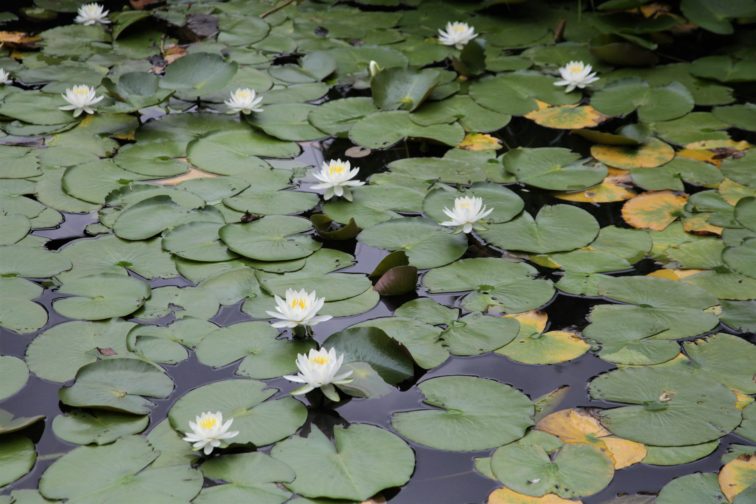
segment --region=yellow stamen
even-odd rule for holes
[[[305,309],[307,305],[307,300],[304,298],[293,298],[290,302],[290,307],[293,308],[299,307],[301,309]]]
[[[199,426],[203,429],[208,430],[216,427],[218,423],[216,418],[214,417],[208,417],[199,421]]]
[[[237,90],[236,95],[237,99],[246,100],[251,98],[251,92],[248,90]]]
[[[346,168],[344,165],[340,164],[332,164],[334,165],[329,165],[328,169],[330,175],[338,174],[342,174],[345,172]]]
[[[310,362],[314,364],[323,365],[324,365],[328,364],[329,360],[330,359],[326,356],[315,356],[310,358]]]

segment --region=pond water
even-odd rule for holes
[[[524,313],[549,325],[533,329],[526,317],[497,353],[488,349],[466,355],[458,350],[432,365],[423,365],[429,347],[415,341],[417,331],[436,332],[430,347],[447,355],[454,342],[445,335],[462,322],[426,323],[420,314],[414,329],[406,319],[395,329],[380,326],[384,340],[398,346],[413,361],[414,374],[374,397],[351,397],[343,389],[341,403],[324,402],[318,393],[298,396],[307,405],[305,422],[258,450],[278,458],[277,447],[288,436],[310,436],[315,427],[334,437],[334,427],[368,423],[402,438],[412,449],[416,461],[408,482],[382,486],[380,494],[391,504],[442,504],[508,503],[493,498],[492,492],[504,486],[523,491],[515,482],[490,478],[476,471],[475,458],[490,457],[499,445],[463,452],[429,447],[393,424],[394,413],[428,409],[419,385],[437,377],[468,376],[493,380],[523,393],[532,402],[562,388],[558,401],[545,404],[546,411],[527,414],[522,432],[507,441],[507,447],[548,429],[538,422],[549,412],[573,408],[594,413],[604,423],[605,435],[643,450],[626,468],[616,461],[629,448],[608,449],[593,433],[554,432],[561,448],[542,451],[547,463],[569,444],[592,450],[603,458],[599,468],[585,459],[587,480],[610,472],[606,485],[575,495],[556,484],[548,493],[565,491],[559,502],[612,503],[619,495],[656,495],[678,477],[700,473],[718,474],[734,450],[745,455],[735,461],[754,472],[753,463],[747,454],[756,452],[753,376],[756,376],[753,298],[756,297],[756,273],[752,262],[756,231],[750,218],[755,194],[756,158],[747,150],[755,139],[753,96],[756,73],[744,67],[752,63],[752,28],[737,25],[733,35],[715,35],[687,22],[679,11],[647,6],[651,13],[634,9],[649,2],[626,2],[615,18],[581,4],[575,18],[574,2],[536,2],[537,6],[494,6],[488,11],[474,2],[312,2],[265,15],[266,22],[242,8],[261,14],[266,7],[239,0],[223,2],[156,2],[144,16],[141,10],[116,14],[116,30],[125,33],[122,43],[105,37],[101,24],[82,31],[56,32],[54,27],[69,25],[79,2],[38,0],[33,14],[38,19],[8,20],[7,30],[44,32],[41,42],[13,46],[18,53],[5,55],[3,63],[18,76],[17,91],[3,91],[0,113],[6,133],[0,148],[32,150],[0,152],[6,160],[35,157],[34,169],[19,167],[20,176],[4,172],[0,216],[22,214],[19,197],[51,210],[62,216],[53,226],[33,226],[42,211],[23,217],[31,222],[28,233],[0,246],[12,251],[17,259],[2,269],[5,278],[26,277],[43,292],[25,301],[35,303],[47,312],[46,321],[29,330],[14,330],[0,317],[0,355],[26,361],[31,373],[17,391],[0,400],[0,408],[16,417],[45,417],[19,431],[33,443],[36,452],[28,473],[23,471],[0,488],[0,504],[8,494],[23,504],[17,491],[39,488],[42,475],[62,456],[79,446],[55,434],[52,420],[77,411],[119,410],[122,414],[138,412],[106,405],[85,394],[84,402],[76,403],[58,394],[83,379],[53,379],[55,362],[40,362],[30,356],[32,341],[41,341],[49,330],[74,319],[55,301],[80,296],[107,301],[102,310],[112,309],[108,285],[61,293],[91,266],[98,280],[116,281],[113,271],[150,286],[153,302],[167,287],[196,291],[204,300],[181,299],[178,295],[153,305],[143,299],[124,315],[114,317],[141,325],[169,328],[187,316],[223,328],[260,319],[275,290],[274,278],[295,278],[299,269],[313,277],[306,280],[318,290],[340,279],[303,261],[298,269],[283,260],[309,260],[307,254],[276,259],[259,259],[265,253],[223,235],[221,225],[240,227],[266,222],[270,215],[295,214],[307,218],[322,213],[345,226],[351,217],[363,228],[360,238],[330,239],[310,227],[300,236],[312,236],[317,247],[353,255],[335,271],[350,275],[344,289],[367,278],[393,249],[406,251],[405,262],[421,271],[414,288],[397,295],[384,295],[375,303],[355,301],[365,290],[345,300],[335,296],[326,304],[337,316],[313,327],[313,339],[322,345],[328,338],[360,323],[395,316],[396,309],[422,297],[460,310],[460,316],[483,311],[485,318]],[[117,437],[147,436],[167,418],[179,399],[201,387],[238,378],[239,358],[212,368],[194,351],[207,333],[190,342],[171,336],[186,357],[173,364],[166,349],[139,345],[124,334],[118,344],[97,345],[87,350],[90,362],[138,358],[158,364],[175,384],[169,396],[151,398],[148,427]],[[416,248],[413,233],[426,233],[425,227],[379,232],[386,222],[412,222],[417,215],[432,219],[436,210],[430,196],[444,194],[448,204],[465,191],[491,196],[502,207],[519,200],[516,211],[476,231],[458,253],[459,237],[432,223],[434,238]],[[413,115],[424,130],[406,135],[404,122],[382,122],[390,114],[405,114],[387,103],[376,108],[368,98],[381,92],[374,77],[372,90],[363,60],[379,59],[385,77],[401,66],[441,68],[422,99],[430,98]],[[78,81],[98,86],[107,71],[109,85],[97,91],[111,95],[92,118],[81,123],[59,123],[30,113],[38,89],[57,99],[57,94]],[[52,275],[23,274],[23,271],[45,271],[53,259],[92,239],[118,236],[118,243],[162,243],[148,260],[114,265],[108,270],[69,258],[72,265],[58,269]],[[354,203],[289,203],[283,193],[309,192],[315,180],[307,173],[325,160],[348,159],[369,184],[356,190]],[[161,237],[169,237],[177,223],[213,223],[214,245],[230,255],[226,259],[249,260],[234,269],[199,270],[222,259],[199,263],[184,251],[171,249]],[[443,47],[441,56],[429,26],[451,20],[437,11],[469,16],[487,39],[486,59],[480,71],[470,71],[478,57]],[[600,70],[601,84],[582,98],[566,99],[552,90],[557,61],[592,57],[593,66]],[[652,414],[679,403],[681,438],[660,439],[643,432],[642,423],[629,426],[601,415],[632,404],[648,412],[649,431],[659,417]],[[237,121],[236,116],[196,112],[220,112],[229,90],[250,83],[273,95],[263,107],[269,110]],[[561,117],[553,124],[525,115],[537,107],[595,106],[602,117],[596,124],[583,124],[581,115],[573,127],[563,125],[573,119]],[[554,223],[557,238],[548,238],[550,228],[504,227],[553,208],[559,214],[581,208],[575,219]],[[709,502],[748,503],[753,472],[737,480],[737,493],[707,481],[706,491],[712,493]],[[226,180],[243,188],[161,185],[180,172],[170,162],[197,171],[205,180]],[[623,378],[626,394],[609,394],[591,384],[599,376],[649,371],[650,385]],[[678,465],[651,464],[644,456],[678,447],[682,450],[719,440],[707,455],[682,455]],[[315,121],[307,103],[324,108],[345,98],[369,100],[366,110],[348,109],[325,118],[327,125]],[[118,86],[129,72],[160,75],[160,85],[140,96]],[[439,287],[432,274],[464,263],[484,265],[454,274],[471,282],[469,289]],[[479,151],[454,148],[465,134],[485,132],[500,142],[499,149]],[[432,104],[450,104],[453,96],[467,100],[456,116],[447,119],[422,119]],[[477,128],[456,121],[472,120],[474,114],[511,116],[502,128]],[[671,371],[695,384],[705,383],[717,393],[701,392],[670,379],[658,397],[647,396]],[[620,306],[640,310],[634,318],[613,310],[608,317],[617,326],[600,331],[596,308]],[[385,83],[389,93],[412,93],[414,85],[424,85],[414,73]],[[164,188],[152,197],[156,206],[128,222],[124,216],[145,199],[137,191]],[[699,406],[704,421],[716,426],[718,436],[700,433],[683,418]],[[278,390],[269,403],[288,398],[295,385],[283,378],[256,377]],[[518,160],[508,154],[545,152],[546,148],[563,148],[559,155],[568,160]],[[180,275],[147,274],[165,260],[197,275],[194,281]],[[205,488],[196,502],[221,502],[204,491],[231,479],[197,475]],[[170,74],[173,62],[190,61],[193,52],[214,54],[214,58]],[[669,160],[648,162],[643,150],[662,144],[671,151]],[[233,206],[245,190],[261,198],[252,211]],[[141,227],[152,229],[167,207],[182,207],[152,233],[137,238]],[[520,354],[508,347],[553,337],[543,348]],[[528,265],[528,273],[504,273],[485,262]],[[253,281],[225,276],[219,287],[206,287],[207,282],[228,272],[252,273]],[[724,62],[696,61],[708,55],[729,59],[731,79],[716,75]],[[445,438],[469,433],[452,429],[445,433],[432,424],[433,442],[443,446]],[[633,192],[625,197],[595,198],[604,185]],[[522,112],[494,102],[514,97],[533,106]],[[513,230],[536,237],[522,246],[508,246]],[[25,266],[22,245],[51,253],[40,261],[32,255]],[[633,230],[634,235],[617,234],[602,244],[599,229]],[[315,129],[318,124],[338,129],[348,122],[352,132],[337,135]],[[554,19],[564,19],[572,31],[554,37]],[[654,180],[648,173],[679,163],[678,170]],[[316,499],[330,494],[307,494],[316,500],[298,500],[297,504],[359,501]],[[251,452],[251,444],[235,445],[215,455]],[[513,291],[498,295],[500,283],[522,278]],[[112,317],[81,310],[93,326]],[[354,14],[355,20],[329,18],[328,9]],[[552,161],[556,167],[551,174],[532,175],[540,166]],[[676,198],[683,200],[640,203],[641,196]],[[429,169],[422,160],[436,162],[428,179],[412,174]],[[60,486],[43,489],[43,495],[67,496]],[[204,82],[189,88],[175,82],[197,78]],[[607,136],[592,136],[574,132],[591,128]],[[550,296],[535,294],[538,285],[548,285]],[[498,91],[486,89],[487,82],[500,78]],[[604,40],[587,35],[586,30],[602,31]],[[574,250],[588,252],[584,257],[564,257]],[[12,9],[14,15],[31,6],[31,1]],[[541,21],[533,13],[539,8],[549,10]],[[480,338],[501,338],[486,328]],[[45,72],[60,65],[62,78]],[[7,288],[15,304],[19,287]],[[683,484],[681,496],[699,487]],[[72,202],[91,211],[72,212]],[[213,316],[204,309],[215,304],[220,308]],[[628,267],[602,267],[601,260]],[[493,477],[506,478],[493,463]],[[107,3],[117,13],[124,2]],[[584,194],[584,200],[569,200],[569,194]],[[8,234],[16,232],[17,221],[7,225]],[[496,431],[471,432],[471,435],[497,435]],[[398,128],[398,141],[385,140]],[[391,194],[406,191],[412,201]],[[71,41],[84,36],[81,50]],[[287,170],[284,183],[273,177]],[[146,153],[128,153],[147,145]],[[0,416],[0,444],[5,420]],[[384,185],[385,193],[368,192]],[[200,198],[200,205],[181,198]],[[629,283],[647,278],[652,284]],[[391,466],[394,453],[382,461]],[[271,479],[284,489],[284,479]],[[603,158],[596,147],[609,149]],[[166,452],[184,454],[174,446]],[[462,136],[453,142],[447,140],[458,133]],[[361,23],[376,23],[368,30]]]

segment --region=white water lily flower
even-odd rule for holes
[[[104,10],[103,6],[97,3],[88,3],[80,6],[77,12],[77,15],[74,21],[79,24],[88,25],[93,25],[98,23],[103,24],[108,24],[111,22],[107,18],[109,11]]]
[[[440,29],[438,31],[439,35],[438,39],[441,44],[449,46],[454,46],[460,50],[473,39],[479,35],[475,33],[474,28],[463,22],[448,22],[445,31]]]
[[[276,303],[276,311],[266,311],[268,315],[279,320],[270,324],[275,328],[293,328],[299,326],[313,326],[317,324],[332,319],[331,315],[317,315],[317,312],[324,306],[325,298],[317,298],[316,291],[308,293],[303,289],[297,291],[293,289],[287,289],[285,293],[285,300],[276,295],[274,298]]]
[[[439,223],[444,226],[455,227],[459,228],[457,232],[461,231],[465,233],[470,233],[474,228],[478,229],[482,226],[476,224],[481,220],[488,216],[493,210],[493,208],[486,208],[483,204],[482,198],[465,196],[455,198],[453,209],[443,208],[443,211],[451,220]]]
[[[10,84],[14,81],[10,78],[10,74],[2,68],[0,68],[0,84],[7,85],[5,84]]]
[[[228,431],[233,422],[233,418],[224,423],[222,412],[205,412],[195,418],[195,422],[188,422],[191,432],[187,432],[183,440],[192,443],[193,450],[203,450],[204,454],[209,455],[216,448],[220,447],[223,441],[230,439],[238,435],[238,431]]]
[[[69,104],[61,107],[60,110],[74,110],[74,117],[77,117],[84,112],[88,114],[94,114],[93,106],[102,100],[103,96],[97,97],[96,92],[94,88],[86,85],[77,85],[72,88],[68,88],[62,96]]]
[[[579,61],[571,61],[559,69],[562,79],[555,82],[554,85],[559,86],[566,86],[565,92],[570,92],[577,88],[582,89],[599,79],[592,70],[592,66]]]
[[[292,395],[304,394],[318,388],[331,400],[338,401],[339,397],[334,385],[351,383],[352,370],[343,372],[341,370],[344,358],[343,354],[338,355],[333,347],[329,350],[323,348],[319,350],[311,349],[308,354],[298,354],[296,362],[299,373],[295,375],[285,375],[284,378],[290,381],[305,384],[291,392]]]
[[[239,88],[230,94],[230,98],[224,102],[229,109],[228,113],[238,113],[249,114],[252,112],[261,112],[264,110],[259,106],[263,100],[262,96],[258,96],[254,90],[247,88]]]
[[[312,189],[325,189],[324,199],[329,201],[333,196],[342,197],[351,202],[352,198],[350,187],[363,186],[364,182],[356,180],[351,180],[359,173],[359,168],[351,169],[350,161],[342,161],[339,159],[323,163],[319,172],[313,172],[313,176],[323,183],[312,185]]]

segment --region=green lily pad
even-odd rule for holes
[[[732,431],[741,422],[741,414],[737,408],[734,394],[725,386],[713,381],[706,375],[674,367],[655,367],[624,368],[599,376],[590,383],[591,397],[601,400],[631,404],[627,406],[600,411],[601,423],[614,434],[627,439],[657,446],[683,446],[703,443],[717,439]]]
[[[371,81],[371,90],[374,103],[380,110],[414,110],[419,107],[438,83],[441,73],[435,69],[429,69],[419,70],[399,68],[389,68],[378,73]]]
[[[173,391],[174,385],[173,380],[157,366],[135,359],[116,358],[93,362],[82,367],[78,371],[73,385],[62,388],[59,395],[62,402],[70,406],[103,409],[141,415],[148,414],[153,404],[145,397],[165,398]]]
[[[546,253],[573,250],[588,244],[594,240],[600,228],[595,219],[587,212],[577,207],[566,205],[543,206],[534,219],[529,213],[524,213],[519,217],[507,223],[489,225],[487,230],[480,231],[480,235],[495,246],[508,250],[516,250],[539,253]]]
[[[455,308],[450,308],[439,303],[430,298],[418,298],[409,301],[403,304],[393,312],[396,316],[410,318],[432,325],[447,325],[456,320],[459,316],[459,309]]]
[[[508,487],[525,495],[538,496],[552,493],[565,498],[572,498],[593,495],[604,489],[611,481],[614,475],[613,461],[597,447],[587,444],[564,444],[557,438],[548,434],[535,431],[524,439],[497,449],[491,458],[491,467],[494,475]]]
[[[202,474],[187,466],[159,467],[149,466],[160,454],[145,439],[137,436],[127,436],[109,445],[92,447],[86,446],[78,447],[57,460],[42,475],[39,485],[40,492],[49,499],[66,499],[84,504],[93,504],[107,498],[109,502],[124,504],[135,499],[142,501],[156,500],[160,502],[186,502],[198,494],[202,486]]]
[[[305,218],[273,215],[264,217],[256,221],[246,224],[229,224],[220,229],[219,236],[229,249],[245,257],[262,261],[275,261],[299,259],[309,256],[322,246],[304,233],[312,229],[312,224]]]
[[[64,283],[74,279],[104,274],[109,275],[127,275],[128,271],[132,271],[147,279],[176,277],[178,274],[169,254],[161,250],[160,240],[142,241],[127,241],[111,235],[107,235],[95,239],[85,240],[77,240],[69,244],[61,250],[60,254],[69,259],[73,265],[71,269],[58,275],[57,279]]]
[[[356,122],[363,118],[377,111],[377,110],[371,98],[363,97],[351,97],[342,99],[329,101],[310,111],[308,117],[309,122],[320,130],[330,135],[337,136],[345,136]]]
[[[5,278],[0,276],[0,327],[19,333],[29,333],[41,328],[47,323],[48,317],[47,311],[40,305],[32,301],[42,295],[43,290],[40,286],[22,278],[11,277]]]
[[[411,448],[397,436],[377,427],[364,424],[354,424],[346,428],[338,426],[334,428],[334,441],[329,440],[317,427],[313,428],[308,437],[293,437],[277,444],[272,451],[273,457],[283,462],[293,469],[297,477],[286,486],[299,495],[315,498],[322,497],[362,501],[369,498],[384,489],[403,485],[409,480],[414,469],[415,458]]]
[[[266,105],[262,112],[256,113],[249,118],[249,122],[269,135],[280,140],[297,141],[311,141],[325,138],[327,134],[317,129],[308,122],[308,115],[317,108],[313,105],[296,103],[282,103],[271,105]]]
[[[470,96],[480,105],[491,110],[512,115],[523,115],[537,108],[536,99],[552,105],[563,105],[575,103],[579,98],[577,93],[569,94],[554,85],[555,79],[536,72],[526,71],[519,71],[482,79],[470,86]]]
[[[643,122],[652,122],[670,120],[680,117],[692,111],[694,106],[694,100],[687,88],[678,82],[674,82],[665,86],[653,87],[646,82],[636,79],[627,79],[613,82],[596,93],[591,100],[591,104],[599,111],[609,116],[626,115],[637,109],[639,119]]]
[[[205,171],[226,175],[239,175],[247,173],[253,170],[264,174],[270,170],[267,163],[256,156],[261,156],[281,158],[294,158],[300,153],[300,147],[292,142],[277,139],[250,129],[251,130],[237,130],[221,131],[207,134],[190,143],[187,149],[187,155],[192,164]]]
[[[352,327],[374,327],[380,329],[393,339],[405,346],[410,352],[416,363],[424,369],[430,369],[436,367],[445,361],[450,355],[440,342],[441,329],[409,318],[391,317],[384,317],[363,322]]]
[[[296,361],[297,354],[306,354],[314,345],[308,341],[293,341],[277,338],[279,332],[265,322],[245,322],[218,329],[208,334],[196,348],[197,359],[203,364],[214,367],[222,367],[242,358],[236,374],[258,379],[267,379],[293,373],[297,370]]]
[[[160,80],[159,87],[169,89],[178,90],[195,97],[202,96],[215,91],[224,87],[237,71],[238,65],[234,62],[227,62],[217,55],[206,53],[194,53],[181,58],[166,67],[165,76]]]
[[[573,191],[583,189],[600,183],[607,176],[607,168],[602,164],[590,164],[585,161],[580,162],[580,155],[564,148],[547,147],[539,148],[525,148],[521,147],[507,152],[502,159],[504,167],[507,171],[515,175],[520,182],[538,188],[563,191]]]
[[[74,319],[99,320],[128,315],[139,309],[150,295],[150,288],[145,282],[131,277],[108,274],[103,274],[96,276],[75,278],[65,282],[59,289],[58,293],[70,295],[70,297],[56,299],[53,303],[54,310],[62,315]]]
[[[442,186],[429,192],[423,202],[423,211],[428,217],[437,222],[442,222],[448,220],[448,216],[443,212],[443,208],[454,208],[454,201],[456,197],[467,196],[473,196],[481,198],[485,206],[494,210],[485,220],[486,222],[497,223],[506,222],[510,220],[522,211],[524,203],[518,195],[507,188],[492,184],[475,183],[468,190],[460,191],[454,191]]]
[[[11,276],[15,275],[27,277],[40,278],[53,276],[72,267],[71,262],[61,254],[48,251],[42,248],[25,247],[17,244],[13,245],[0,246],[0,275],[5,276]]]
[[[0,400],[4,400],[14,395],[24,387],[28,379],[29,373],[27,366],[24,361],[12,356],[6,356],[0,355]]]
[[[53,419],[52,428],[57,437],[71,443],[83,445],[91,444],[102,445],[109,444],[122,437],[142,432],[147,427],[149,420],[147,416],[128,415],[117,413],[81,410],[59,415]]]
[[[349,138],[354,144],[373,149],[386,149],[406,138],[430,140],[450,146],[457,146],[464,139],[464,129],[456,123],[451,125],[441,124],[422,126],[412,121],[410,112],[405,111],[384,111],[371,114],[357,121],[349,132]]]
[[[537,273],[535,269],[528,265],[505,259],[485,258],[461,259],[447,266],[430,271],[423,277],[423,284],[433,293],[474,291],[464,299],[465,307],[472,311],[503,311],[516,313],[537,308],[548,302],[554,294],[553,284],[548,280],[534,278]]]
[[[406,253],[411,265],[422,269],[439,267],[451,263],[463,255],[467,247],[467,237],[462,234],[454,234],[429,220],[420,218],[402,218],[382,223],[362,231],[358,237],[360,242],[370,246],[391,250],[402,250]]]
[[[219,262],[233,259],[239,257],[228,249],[219,238],[219,231],[223,224],[214,222],[190,222],[173,228],[164,235],[162,241],[162,248],[174,255],[189,260],[201,262]]]
[[[460,125],[468,132],[474,132],[487,133],[497,131],[507,126],[511,119],[511,115],[490,110],[479,105],[467,95],[456,95],[442,101],[428,102],[412,114],[412,120],[418,124],[424,125],[441,124],[449,124],[459,120]]]
[[[283,490],[278,484],[292,481],[295,475],[291,468],[266,454],[258,452],[226,455],[208,460],[202,464],[201,469],[206,478],[227,483],[205,488],[193,502],[204,504],[220,504],[226,502],[253,502],[263,504],[281,504],[291,496],[290,492]]]
[[[501,348],[511,342],[518,334],[519,326],[515,320],[474,313],[450,322],[448,327],[441,335],[451,354],[464,356],[479,355]]]
[[[173,364],[183,361],[189,357],[187,348],[195,348],[204,338],[208,334],[215,330],[217,326],[205,320],[186,317],[175,321],[168,326],[135,326],[127,335],[128,349],[135,354],[143,357],[151,362]]]
[[[708,337],[683,343],[683,347],[693,366],[700,373],[706,374],[717,381],[746,394],[756,394],[756,384],[753,379],[753,363],[756,358],[756,347],[742,338],[724,333],[719,333]]]
[[[194,421],[195,417],[205,411],[220,411],[225,419],[234,419],[233,426],[239,433],[231,442],[236,445],[249,443],[259,446],[271,444],[292,434],[305,422],[307,411],[303,404],[290,397],[268,401],[278,390],[267,387],[265,383],[249,379],[236,379],[215,382],[190,391],[178,400],[169,411],[168,416],[172,427],[179,432],[186,432],[189,428],[189,421]]]
[[[27,474],[33,467],[37,458],[37,454],[35,450],[34,443],[27,437],[20,435],[12,435],[0,437],[0,487],[10,484]]]
[[[169,196],[159,195],[141,201],[129,207],[120,214],[113,225],[113,230],[117,237],[128,240],[145,240],[179,225],[194,221],[224,223],[223,218],[217,210],[211,207],[203,207],[196,209],[187,208],[174,202]]]
[[[438,449],[456,451],[475,451],[493,448],[520,439],[533,421],[533,404],[526,396],[511,387],[491,380],[462,376],[445,376],[424,381],[418,386],[425,398],[424,402],[439,409],[395,413],[392,417],[392,425],[399,433],[415,442]]]
[[[119,356],[129,356],[126,344],[126,338],[128,331],[136,325],[132,323],[115,320],[106,322],[93,322],[75,321],[67,322],[51,327],[34,339],[27,349],[26,360],[32,372],[41,378],[56,382],[65,382],[73,379],[78,369],[103,357],[108,353],[114,352]]]
[[[646,445],[647,453],[642,462],[649,465],[672,466],[689,463],[703,458],[709,455],[717,449],[719,445],[719,439],[711,442],[688,446],[663,447]]]
[[[682,476],[675,479],[670,482],[662,488],[656,500],[656,504],[674,504],[682,502],[693,504],[718,504],[728,502],[720,489],[716,474],[712,473],[697,473]]]

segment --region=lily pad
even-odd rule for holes
[[[172,379],[156,366],[136,359],[115,358],[93,362],[82,367],[78,371],[73,385],[62,388],[59,395],[62,402],[70,406],[110,410],[141,415],[148,414],[154,404],[145,397],[165,398],[173,391],[174,385]]]
[[[566,205],[543,206],[534,219],[529,213],[524,213],[519,217],[507,223],[489,225],[487,229],[480,232],[481,236],[494,245],[503,249],[540,253],[547,253],[573,250],[588,244],[594,240],[599,231],[599,226],[594,217],[584,210],[577,207]]]
[[[229,249],[245,257],[262,261],[277,261],[299,259],[309,256],[322,246],[304,233],[312,229],[312,224],[306,219],[297,217],[281,216],[268,216],[247,224],[229,224],[220,229],[219,236]]]
[[[141,307],[150,295],[150,288],[145,282],[131,277],[108,274],[72,279],[63,283],[58,292],[72,297],[58,298],[53,303],[53,308],[60,314],[73,319],[94,320],[102,320],[110,318],[129,315]]]
[[[73,501],[92,504],[106,499],[111,502],[121,504],[138,500],[158,499],[162,502],[188,501],[198,494],[202,486],[202,474],[187,466],[161,467],[149,467],[159,454],[145,439],[137,436],[127,436],[107,446],[83,446],[75,449],[54,462],[43,474],[39,484],[39,491],[48,499],[67,499]]]
[[[579,190],[599,183],[607,176],[607,168],[601,164],[589,164],[585,161],[581,162],[578,154],[564,148],[545,147],[536,149],[526,148],[517,148],[506,153],[502,159],[505,169],[516,176],[519,181],[528,185],[544,189],[567,191]]]
[[[658,446],[684,446],[712,441],[732,431],[741,422],[741,415],[737,408],[734,394],[726,387],[695,371],[689,372],[673,367],[667,368],[642,367],[619,369],[600,376],[590,383],[590,395],[596,399],[631,404],[627,406],[601,411],[600,416],[602,424],[614,434],[627,439]]]
[[[33,467],[37,458],[37,454],[33,442],[27,437],[20,435],[13,435],[0,437],[0,487],[10,484],[27,474]]]
[[[429,220],[420,218],[403,218],[381,223],[362,231],[358,237],[359,241],[373,247],[382,248],[389,250],[402,250],[406,253],[411,265],[422,269],[439,267],[451,263],[463,255],[467,246],[467,237],[461,234],[454,234]]]
[[[322,497],[364,501],[384,489],[403,485],[408,481],[414,469],[415,458],[411,448],[398,437],[380,428],[364,424],[354,424],[346,428],[338,426],[334,428],[334,441],[329,440],[317,427],[313,428],[308,437],[293,437],[278,444],[272,450],[273,457],[285,463],[295,471],[296,478],[286,486],[299,495],[315,498]]]
[[[149,420],[147,416],[128,415],[117,413],[94,411],[90,412],[82,410],[58,415],[53,419],[52,428],[56,436],[68,442],[83,445],[91,444],[102,445],[109,444],[124,436],[141,433],[147,427]]]
[[[492,456],[491,463],[493,474],[509,488],[527,495],[540,496],[550,493],[566,498],[589,496],[599,492],[609,484],[614,475],[612,460],[596,447],[586,444],[565,444],[556,437],[540,432],[533,432],[524,439],[497,449]]]
[[[533,405],[528,398],[518,391],[508,386],[491,380],[462,376],[449,376],[430,379],[418,385],[425,398],[424,402],[439,409],[395,413],[392,417],[392,425],[399,433],[415,442],[439,449],[455,451],[475,451],[493,448],[520,439],[532,423]]]
[[[270,444],[287,437],[295,432],[305,421],[307,414],[306,409],[302,403],[290,397],[273,400],[266,400],[275,395],[277,389],[268,388],[263,382],[249,379],[235,379],[215,382],[190,391],[178,400],[169,411],[168,416],[172,427],[179,432],[186,432],[189,428],[189,421],[194,421],[195,417],[205,411],[220,411],[226,419],[234,419],[233,428],[239,431],[239,435],[233,438],[232,444],[244,444],[249,443],[259,446]]]
[[[4,356],[0,355],[0,400],[4,400],[12,396],[24,387],[28,379],[29,373],[27,366],[22,360],[12,356]]]
[[[245,322],[218,329],[208,334],[196,348],[197,359],[203,364],[214,367],[222,367],[242,358],[236,374],[258,379],[268,379],[294,373],[296,369],[296,358],[298,354],[306,354],[314,345],[308,341],[291,341],[277,338],[279,332],[264,322]]]

